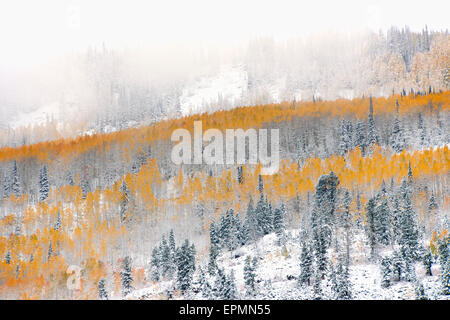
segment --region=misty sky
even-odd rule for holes
[[[232,44],[244,43],[255,36],[272,36],[278,39],[307,35],[314,32],[327,32],[331,30],[347,32],[361,31],[367,28],[374,30],[385,29],[392,25],[400,26],[409,25],[412,30],[421,30],[426,23],[430,29],[448,29],[448,4],[443,0],[411,1],[365,1],[357,0],[335,1],[317,0],[313,1],[261,0],[228,0],[224,1],[204,0],[177,1],[173,0],[155,1],[122,0],[118,1],[104,0],[91,1],[71,0],[42,0],[38,1],[8,0],[0,3],[0,35],[1,41],[0,64],[4,68],[26,68],[43,63],[65,52],[84,50],[90,45],[98,45],[104,43],[110,47],[132,47],[143,44],[147,46],[182,45],[194,46],[205,45],[226,46]]]

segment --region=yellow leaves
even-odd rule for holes
[[[433,231],[429,246],[431,251],[434,256],[437,256],[438,252],[437,246],[437,242],[438,238],[437,233],[436,231]]]
[[[13,231],[17,222],[12,212],[0,219],[0,230],[7,230],[0,238],[0,255],[4,257],[9,249],[13,261],[22,259],[20,277],[30,279],[33,288],[48,288],[46,271],[50,270],[56,277],[66,266],[63,256],[78,262],[84,261],[87,274],[86,291],[77,293],[80,298],[93,295],[88,278],[95,281],[106,271],[99,260],[113,258],[116,245],[128,236],[130,231],[120,222],[118,208],[122,196],[120,180],[111,187],[92,191],[83,200],[80,187],[67,185],[53,190],[50,201],[33,206],[26,206],[27,196],[2,200],[14,205],[23,205],[23,236],[3,236]],[[352,114],[359,118],[367,117],[368,99],[356,99],[351,101],[341,100],[334,102],[298,103],[295,109],[288,103],[251,107],[245,107],[193,117],[164,121],[149,127],[126,130],[112,134],[66,140],[15,149],[0,149],[0,162],[13,158],[71,156],[94,150],[100,155],[114,146],[111,152],[118,150],[128,160],[136,153],[142,153],[143,144],[151,145],[154,141],[167,139],[172,130],[182,126],[191,128],[194,119],[202,119],[204,127],[242,128],[257,127],[265,123],[278,123],[295,117]],[[296,161],[282,160],[277,174],[263,177],[265,194],[276,207],[281,200],[287,202],[293,199],[306,199],[309,192],[310,200],[320,175],[334,171],[339,178],[342,186],[350,190],[377,190],[384,179],[388,183],[392,177],[397,184],[407,173],[410,162],[415,180],[447,176],[449,171],[449,155],[447,146],[410,153],[406,151],[391,156],[379,146],[373,144],[370,156],[363,157],[360,148],[351,151],[344,157],[337,155],[326,159],[310,158],[300,165]],[[188,176],[181,170],[173,177],[174,195],[162,198],[171,183],[162,180],[156,159],[151,157],[138,173],[123,176],[127,184],[130,200],[133,204],[129,209],[133,219],[166,219],[176,223],[184,223],[191,210],[195,210],[197,205],[205,205],[216,219],[223,213],[224,206],[235,209],[236,213],[245,212],[250,196],[255,201],[258,196],[258,177],[262,165],[243,165],[243,184],[237,182],[236,167],[217,172],[212,175],[207,171],[197,172]],[[421,108],[431,100],[433,104],[441,103],[441,108],[449,109],[450,92],[423,97],[394,97],[374,99],[374,113],[379,114],[395,112],[395,99],[399,100],[401,114]],[[19,283],[14,276],[15,268],[0,261],[0,279],[12,279],[8,284],[17,287]],[[351,204],[352,219],[364,221],[367,195],[361,194],[361,210],[357,210],[355,198]],[[421,209],[419,213],[426,214],[427,195],[421,192],[414,199]],[[44,267],[50,240],[54,250],[65,253],[52,258],[49,264]],[[437,240],[447,235],[447,230],[442,230],[439,235],[435,231],[429,247],[434,248]],[[59,209],[63,228],[57,232],[52,229]],[[450,197],[446,196],[441,210],[447,210],[450,205]],[[136,214],[133,209],[134,205],[146,209],[143,215]],[[202,227],[207,231],[210,223],[208,214]],[[283,247],[282,255],[286,257],[290,253]],[[139,278],[141,270],[137,269],[134,274]],[[29,294],[20,296],[25,299],[33,296]],[[76,185],[81,180],[76,176]],[[32,253],[34,260],[28,261]]]
[[[80,227],[78,226],[74,229],[73,236],[74,240],[78,240],[82,239],[82,231]]]
[[[36,295],[34,295],[27,292],[24,292],[20,294],[19,299],[20,300],[37,300],[40,298]]]
[[[14,224],[15,220],[15,215],[13,214],[8,214],[10,215],[6,215],[2,220],[1,218],[1,224],[3,227],[12,226]]]
[[[161,140],[169,141],[173,130],[180,127],[191,128],[194,120],[202,119],[204,128],[216,127],[229,128],[258,128],[264,123],[279,123],[297,117],[315,117],[327,115],[336,116],[353,115],[359,118],[367,118],[368,99],[357,98],[352,100],[339,99],[335,101],[297,102],[296,109],[292,108],[292,102],[285,102],[278,104],[271,104],[263,106],[241,107],[230,110],[223,110],[210,114],[197,115],[184,118],[162,121],[151,126],[132,128],[113,133],[79,137],[72,139],[64,139],[48,142],[44,142],[33,145],[25,145],[19,148],[4,147],[0,149],[0,161],[10,161],[14,159],[19,161],[25,158],[54,159],[58,157],[62,159],[74,158],[78,155],[92,150],[109,151],[112,145],[118,145],[119,149],[124,160],[129,161],[134,153],[142,151],[141,144],[152,144],[156,141]],[[395,101],[399,100],[399,113],[405,113],[411,111],[415,111],[430,102],[435,106],[439,105],[444,111],[450,107],[450,91],[423,96],[410,96],[402,97],[398,95],[394,95],[387,98],[373,98],[374,114],[392,114],[395,110]]]
[[[282,160],[278,174],[263,177],[266,194],[270,200],[277,202],[283,197],[286,201],[300,195],[305,196],[308,192],[312,194],[315,189],[315,184],[321,175],[333,171],[340,178],[342,186],[350,190],[356,185],[361,189],[377,190],[381,185],[382,181],[389,182],[392,177],[397,183],[407,175],[409,162],[416,178],[445,174],[449,164],[442,164],[443,159],[446,159],[447,147],[426,150],[421,152],[395,154],[391,156],[384,150],[379,147],[375,146],[371,157],[363,157],[359,149],[350,152],[345,160],[342,156],[333,156],[327,159],[313,158],[307,159],[301,168],[294,162],[287,160]],[[235,207],[238,202],[248,202],[250,196],[254,198],[257,197],[258,175],[260,171],[260,166],[245,166],[244,171],[244,184],[238,184],[235,169],[223,170],[219,176],[215,177],[202,172],[186,179],[181,171],[174,179],[178,185],[184,185],[179,193],[178,204],[188,204],[193,202],[214,203],[219,207],[226,202],[229,207]],[[147,184],[140,192],[144,194],[151,195],[151,199],[156,200]],[[363,207],[366,201],[363,194],[361,200]],[[432,163],[431,159],[437,159]]]
[[[235,179],[232,179],[232,170],[225,170],[227,171],[223,171],[221,175],[218,179],[218,191],[216,195],[217,196],[219,201],[224,201],[231,198],[234,194],[232,191],[234,190],[233,188]]]
[[[136,284],[139,285],[144,283],[145,279],[145,269],[143,268],[137,268],[133,270],[132,269],[133,282],[136,286]]]
[[[121,226],[120,227],[118,231],[118,235],[119,235],[123,236],[127,234],[127,231],[125,226],[123,225]]]
[[[286,260],[289,256],[289,252],[285,245],[284,245],[282,249],[282,255]]]
[[[109,188],[104,190],[102,194],[106,203],[114,204],[118,204],[120,200],[121,194],[121,193],[116,184],[113,188]]]

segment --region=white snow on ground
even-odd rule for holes
[[[285,89],[286,85],[286,79],[284,78],[279,78],[281,79],[276,79],[272,84],[268,85],[267,90],[269,94],[270,99],[272,103],[278,103],[282,102],[283,98],[282,97],[283,90]],[[299,98],[297,95],[297,100],[300,101],[301,99],[301,94]]]
[[[233,105],[237,103],[242,97],[247,88],[248,81],[247,74],[242,65],[234,66],[227,65],[222,67],[217,75],[208,77],[201,78],[184,88],[180,100],[180,104],[183,115],[188,115],[205,111],[204,108],[212,104],[220,103],[221,100]]]
[[[200,78],[186,86],[183,90],[180,99],[181,110],[183,115],[189,115],[231,108],[241,105],[249,105],[257,103],[252,98],[247,96],[248,92],[248,75],[245,65],[223,65],[217,74]],[[262,95],[266,96],[267,103],[279,103],[284,99],[283,94],[286,88],[286,78],[282,77],[263,84],[258,84],[258,90]],[[288,98],[291,99],[295,98],[299,102],[301,99],[301,93],[299,92]]]
[[[248,75],[244,65],[223,65],[217,74],[202,77],[186,84],[179,99],[180,103],[180,107],[183,115],[187,115],[235,107],[242,102],[247,92],[248,80]],[[58,101],[50,104],[44,105],[31,112],[21,113],[9,124],[12,129],[30,126],[43,125],[50,121],[62,122],[65,115],[61,113]],[[285,86],[285,79],[279,79],[265,88],[270,97],[270,101],[275,102],[280,102],[282,93]],[[102,132],[110,132],[117,131],[119,128],[105,127]],[[92,135],[94,131],[90,132],[82,131],[77,135]]]
[[[46,124],[48,122],[61,120],[61,116],[58,102],[53,102],[55,103],[48,104],[41,107],[34,111],[27,113],[20,113],[10,125],[12,129],[23,127],[31,126],[42,125]]]
[[[283,246],[278,245],[278,240],[276,234],[269,234],[254,244],[245,246],[237,249],[232,252],[223,252],[217,259],[219,267],[223,268],[227,274],[234,270],[239,298],[244,299],[277,299],[292,300],[313,299],[312,286],[300,288],[297,283],[297,278],[300,272],[299,259],[301,249],[298,230],[286,231],[287,239],[285,244],[287,255],[283,255]],[[362,239],[361,234],[354,237],[354,245],[351,252],[352,262],[350,269],[350,278],[352,298],[358,300],[401,300],[416,299],[415,290],[415,283],[405,281],[395,282],[388,288],[381,287],[381,272],[378,264],[369,263],[361,252],[367,249],[361,250],[365,245],[359,243]],[[441,282],[440,275],[441,271],[438,263],[434,264],[432,270],[433,276],[426,276],[424,268],[419,261],[416,265],[417,280],[423,284],[426,295],[429,299],[448,299],[448,297],[440,295]],[[132,292],[126,299],[166,299],[166,293],[176,284],[172,281],[162,281],[155,284],[151,284],[147,287]],[[245,261],[247,255],[258,258],[257,281],[257,288],[258,294],[254,297],[245,296],[244,279],[243,272]],[[332,297],[331,285],[326,278],[322,283],[324,297]],[[190,298],[195,299],[205,299],[199,292],[184,297],[176,294],[171,298],[176,299]],[[207,260],[202,263],[202,269],[206,270]],[[121,295],[115,295],[112,299],[121,299]],[[212,276],[209,280],[211,285],[215,284]],[[198,276],[198,269],[194,277],[194,283]],[[330,260],[335,259],[331,253]]]

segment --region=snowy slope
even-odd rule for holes
[[[266,236],[255,244],[244,246],[232,252],[223,252],[217,259],[219,267],[223,268],[227,274],[234,270],[239,298],[244,299],[279,299],[292,300],[313,299],[312,286],[300,288],[296,282],[300,271],[299,260],[301,250],[298,230],[287,231],[286,247],[288,255],[283,255],[283,247],[278,244],[277,236],[273,233]],[[355,245],[351,252],[352,262],[350,269],[350,277],[352,298],[358,300],[383,300],[388,299],[393,300],[416,299],[415,290],[415,283],[403,281],[395,282],[388,288],[381,287],[381,272],[378,265],[368,263],[366,259],[361,257],[361,253],[358,248],[359,239],[355,236]],[[427,297],[431,299],[448,299],[448,297],[440,295],[441,282],[440,277],[441,270],[439,264],[434,264],[432,270],[433,276],[426,276],[425,271],[421,263],[416,263],[416,272],[418,281],[423,284]],[[176,284],[172,281],[161,281],[142,289],[136,290],[129,295],[126,299],[166,299],[168,293]],[[247,255],[258,257],[257,282],[257,295],[253,297],[245,296],[243,268]],[[328,281],[324,279],[322,287],[325,298],[332,298],[331,285]],[[195,299],[205,299],[200,293],[194,293],[185,297],[175,294],[174,299],[190,298]],[[205,259],[202,268],[206,270],[207,261]],[[199,274],[197,269],[194,280],[198,279]],[[215,284],[212,276],[209,280],[210,284]],[[121,299],[118,294],[113,299]],[[335,258],[331,255],[331,261]]]
[[[43,125],[49,122],[54,121],[59,121],[62,117],[60,113],[59,103],[56,102],[42,106],[35,110],[31,112],[27,113],[21,113],[10,123],[10,127],[13,129],[30,126]]]
[[[183,116],[208,112],[212,112],[222,109],[227,109],[236,107],[242,105],[249,105],[263,103],[278,103],[284,100],[294,99],[298,101],[302,100],[302,90],[294,90],[294,92],[286,96],[286,91],[287,79],[284,77],[261,82],[253,88],[255,92],[251,93],[248,90],[249,82],[247,68],[244,64],[231,65],[227,64],[221,66],[219,70],[216,74],[211,74],[186,83],[182,89],[179,98],[179,103],[181,112]],[[81,110],[69,110],[61,108],[59,102],[56,102],[44,105],[31,112],[22,112],[9,122],[10,129],[17,129],[23,127],[34,127],[40,125],[44,125],[50,122],[56,122],[58,130],[63,127],[64,123],[73,116],[78,117]],[[98,131],[105,133],[116,131],[120,129],[109,124],[102,128],[94,128],[90,126],[87,128],[75,128],[78,135],[92,135]],[[124,120],[125,127],[134,127],[140,124]],[[352,94],[344,91],[344,97]]]
[[[186,86],[183,90],[180,99],[180,104],[183,115],[187,115],[202,112],[212,104],[216,104],[225,101],[229,104],[234,105],[240,100],[247,89],[248,80],[247,77],[247,73],[242,65],[234,66],[227,65],[222,66],[218,74],[213,76],[201,78]]]

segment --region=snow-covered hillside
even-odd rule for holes
[[[281,245],[276,234],[272,233],[260,239],[257,243],[241,247],[231,252],[227,251],[222,253],[217,259],[218,267],[224,269],[226,274],[233,272],[236,280],[237,297],[241,299],[274,299],[295,300],[314,299],[313,285],[300,287],[298,283],[298,278],[300,271],[300,230],[290,230],[285,233],[285,243]],[[426,276],[425,270],[422,264],[417,262],[415,266],[417,282],[399,281],[393,283],[388,289],[381,286],[382,276],[379,264],[370,264],[364,254],[367,250],[364,235],[355,235],[355,245],[351,252],[350,279],[350,284],[352,299],[361,300],[402,300],[417,299],[416,288],[418,284],[422,284],[424,288],[426,297],[430,299],[449,299],[449,297],[441,295],[441,268],[438,262],[432,266],[432,276]],[[176,292],[174,281],[161,281],[132,292],[126,299],[165,299],[171,295],[175,299],[202,299],[214,297],[205,297],[200,288],[199,279],[203,270],[207,269],[207,259],[205,259],[201,270],[197,269],[194,276],[194,281],[197,287],[193,287],[193,292],[183,296]],[[245,261],[247,256],[256,257],[258,266],[256,273],[256,295],[252,296],[246,295],[244,272]],[[328,277],[322,283],[323,299],[333,299],[332,284]],[[214,276],[205,275],[207,280],[211,286],[214,286]],[[111,299],[122,299],[121,294],[111,294]],[[330,259],[335,262],[336,258],[332,252]]]
[[[212,105],[219,103],[226,102],[231,105],[234,105],[240,101],[247,89],[248,79],[247,73],[243,65],[234,66],[226,65],[221,67],[220,71],[215,75],[203,77],[186,86],[183,90],[180,99],[180,107],[183,114],[186,115],[206,111]]]
[[[33,111],[28,113],[22,112],[15,117],[10,123],[10,127],[13,129],[31,126],[44,125],[49,122],[57,121],[61,120],[62,117],[60,113],[59,103],[55,102],[53,103],[47,104],[40,107]]]

